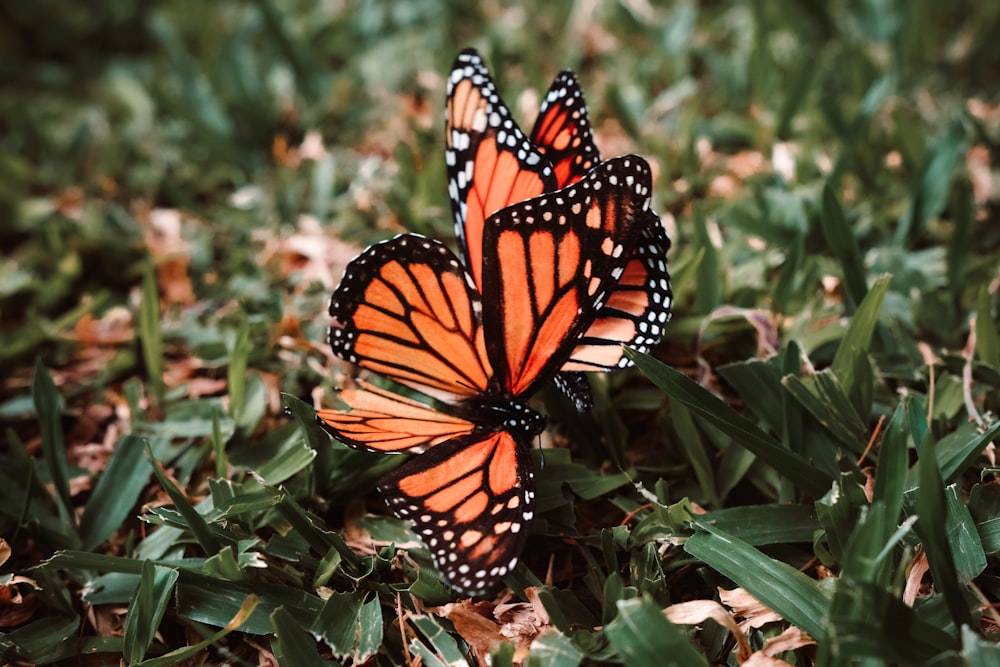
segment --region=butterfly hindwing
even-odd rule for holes
[[[564,70],[554,80],[545,96],[529,139],[552,165],[558,187],[563,187],[577,181],[602,160],[594,141],[582,90],[573,72]]]
[[[526,447],[506,429],[452,440],[408,461],[384,478],[379,487],[389,506],[399,518],[412,520],[416,531],[431,550],[438,568],[451,585],[473,595],[488,590],[515,567],[524,548],[533,514],[534,500],[533,478]]]
[[[434,446],[455,438],[471,434],[476,425],[461,417],[444,413],[416,401],[359,381],[358,388],[340,390],[337,397],[349,407],[349,411],[330,409],[317,409],[317,419],[337,439],[354,448],[368,452],[418,454]]]
[[[623,353],[623,344],[646,353],[661,340],[671,312],[672,296],[666,259],[670,241],[658,216],[650,210],[643,214],[638,224],[639,238],[633,254],[614,290],[586,332],[581,336],[569,361],[563,367],[563,371],[608,371],[626,367],[631,364]]]
[[[497,92],[494,82],[480,56],[473,49],[467,49],[457,57],[447,84],[446,123],[446,165],[449,181],[449,190],[460,246],[477,287],[481,289],[482,235],[484,222],[492,213],[507,206],[555,189],[557,185],[550,164],[532,144],[518,126]]]
[[[484,324],[487,334],[487,353],[502,386],[516,397],[533,393],[569,359],[578,338],[589,327],[624,272],[637,240],[636,227],[648,209],[651,184],[648,164],[638,156],[630,155],[610,160],[592,170],[581,181],[566,188],[505,208],[488,219],[484,236],[483,288],[496,301],[484,311]]]
[[[341,283],[331,298],[329,311],[332,319],[328,335],[334,353],[351,362],[435,397],[453,401],[485,392],[493,373],[485,351],[481,300],[463,266],[450,250],[438,241],[411,234],[404,234],[370,247],[348,265]]]

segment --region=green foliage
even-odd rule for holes
[[[817,641],[775,656],[792,665],[992,665],[998,661],[1000,498],[990,447],[1000,432],[1000,342],[996,269],[1000,262],[997,179],[1000,8],[993,3],[880,2],[782,3],[277,3],[103,2],[91,7],[55,0],[0,9],[5,83],[0,102],[0,429],[0,597],[25,602],[0,608],[0,663],[103,663],[356,664],[515,664],[737,664],[729,630],[707,618],[687,626],[667,620],[664,609],[683,600],[721,601],[720,591],[742,588],[782,618],[746,631],[755,650],[793,624]],[[373,488],[400,461],[356,451],[330,439],[314,419],[316,397],[331,405],[349,369],[333,365],[323,343],[328,293],[357,247],[407,229],[448,239],[453,235],[444,179],[443,78],[456,52],[467,45],[482,49],[514,114],[528,126],[534,102],[560,68],[577,69],[602,149],[643,154],[656,168],[654,205],[668,223],[676,307],[665,343],[650,356],[629,352],[639,370],[593,381],[597,409],[577,417],[556,397],[546,402],[555,448],[536,451],[537,515],[523,564],[506,579],[516,598],[468,603],[440,582],[429,553],[406,524],[387,516]],[[516,648],[501,622],[526,632]]]

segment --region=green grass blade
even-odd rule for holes
[[[560,632],[548,632],[531,642],[531,651],[528,655],[527,667],[577,667],[583,660],[584,654],[570,638]]]
[[[55,497],[61,519],[75,529],[76,522],[69,487],[69,469],[61,421],[62,409],[62,400],[47,370],[39,357],[35,364],[32,376],[32,398],[40,429],[42,450],[55,490]]]
[[[219,552],[221,544],[205,520],[189,502],[183,492],[163,471],[154,456],[151,448],[147,442],[147,450],[149,458],[152,463],[153,471],[161,486],[170,498],[178,512],[182,515],[195,538],[208,555],[213,555]]]
[[[856,380],[856,357],[867,355],[870,348],[873,334],[881,312],[883,303],[891,281],[891,275],[881,275],[875,281],[868,293],[859,305],[841,342],[830,368],[836,375],[841,384],[850,395]]]
[[[245,407],[246,395],[246,377],[250,352],[249,331],[249,323],[243,316],[230,352],[230,358],[227,370],[227,376],[229,395],[229,415],[235,423],[239,424]]]
[[[738,444],[753,452],[762,460],[793,481],[806,492],[815,496],[822,495],[829,487],[832,479],[801,456],[785,448],[747,419],[738,413],[686,376],[647,355],[626,349],[626,354],[648,378],[674,400],[681,402],[702,418],[711,423],[728,435]]]
[[[162,404],[163,395],[164,357],[160,305],[155,268],[151,260],[146,264],[143,276],[138,320],[139,328],[139,336],[152,402],[157,406]]]
[[[838,378],[829,368],[803,377],[791,375],[783,379],[783,384],[802,406],[818,420],[832,436],[852,451],[858,454],[863,452],[867,443],[867,427],[852,404]]]
[[[246,598],[240,607],[223,629],[207,637],[201,642],[172,651],[156,658],[137,663],[134,667],[168,667],[191,659],[201,654],[210,646],[219,642],[230,633],[244,625],[245,622],[257,608],[258,602],[257,598],[251,595]]]
[[[998,334],[998,323],[993,319],[991,300],[987,286],[983,285],[978,292],[975,327],[976,337],[976,350],[979,354],[982,362],[996,369],[1000,369],[1000,334]]]
[[[117,444],[87,504],[81,520],[80,530],[84,549],[92,549],[106,540],[116,531],[135,506],[152,473],[152,467],[145,455],[145,440],[133,435],[125,435]]]
[[[880,503],[884,506],[887,520],[885,526],[887,532],[880,536],[879,541],[884,543],[898,521],[903,507],[908,469],[908,451],[907,416],[906,401],[898,406],[887,426],[879,451],[878,464],[875,476],[872,503]]]
[[[176,569],[155,565],[150,561],[143,561],[139,586],[135,593],[125,618],[124,631],[124,653],[126,661],[134,663],[142,660],[151,645],[168,606],[171,602],[171,596],[179,574]]]
[[[683,631],[666,619],[662,611],[648,598],[617,601],[618,617],[605,627],[605,633],[609,641],[618,654],[619,659],[627,665],[653,665],[691,667],[708,664],[704,657],[697,652]]]
[[[830,183],[824,185],[822,196],[822,211],[820,217],[823,231],[833,256],[839,259],[842,267],[845,290],[848,297],[847,314],[853,312],[864,299],[867,293],[867,287],[864,268],[861,259],[861,253],[851,227],[845,219],[842,208]]]
[[[289,667],[323,667],[327,665],[338,664],[323,660],[319,654],[315,639],[284,607],[279,607],[270,616],[274,629],[274,638],[272,642],[272,648],[281,665]]]
[[[918,521],[915,527],[923,545],[934,581],[935,589],[944,595],[953,621],[957,626],[971,624],[972,620],[970,610],[963,594],[964,587],[959,581],[954,558],[954,550],[947,533],[947,512],[944,485],[935,455],[935,444],[928,443],[918,462],[920,484],[916,492],[916,506]]]
[[[822,589],[817,582],[786,563],[772,559],[744,542],[700,521],[695,521],[694,526],[707,532],[698,532],[687,540],[684,545],[686,551],[745,589],[759,601],[788,621],[820,641],[825,638],[825,629],[822,623],[830,603],[830,594]]]

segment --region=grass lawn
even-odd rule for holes
[[[51,0],[0,7],[0,645],[1,664],[464,665],[923,665],[1000,665],[1000,498],[994,442],[1000,433],[1000,128],[1000,3],[869,0],[858,2],[443,2],[74,2]],[[409,230],[455,244],[444,163],[444,83],[457,52],[470,45],[482,52],[513,115],[529,129],[546,88],[562,68],[577,71],[603,156],[638,153],[653,166],[653,203],[668,229],[675,309],[663,342],[626,372],[592,378],[595,408],[582,416],[553,388],[531,403],[549,417],[542,448],[535,449],[536,514],[524,558],[499,591],[473,599],[447,588],[411,527],[390,514],[374,487],[402,458],[355,451],[329,437],[314,418],[358,372],[325,344],[328,301],[348,262],[369,244]]]

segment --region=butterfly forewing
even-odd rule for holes
[[[649,208],[650,174],[647,162],[632,154],[611,160],[595,168],[577,184],[504,209],[488,219],[484,234],[483,289],[498,301],[483,312],[489,358],[505,388],[516,397],[533,392],[569,359],[578,338],[588,328],[624,272],[637,239],[635,224]]]
[[[482,232],[485,220],[493,213],[511,204],[525,200],[557,187],[551,166],[534,147],[518,126],[500,97],[486,67],[479,55],[471,48],[458,55],[447,84],[446,125],[446,164],[449,180],[449,192],[454,214],[457,234],[469,269],[477,286],[481,289]]]
[[[481,593],[490,588],[514,568],[524,547],[533,513],[533,478],[525,447],[507,430],[452,440],[406,462],[383,480],[379,487],[393,512],[401,518],[413,520],[416,531],[431,550],[438,568],[451,585],[470,594]]]
[[[600,155],[593,138],[583,94],[575,75],[569,71],[564,71],[557,76],[546,94],[530,136],[530,141],[552,164],[558,188],[564,187],[577,181],[600,162]]]
[[[492,374],[485,347],[480,298],[464,268],[452,252],[439,242],[408,233],[371,246],[348,266],[340,285],[331,298],[329,340],[335,355],[435,397],[453,401],[485,392]]]

